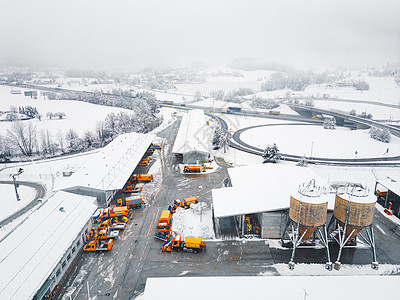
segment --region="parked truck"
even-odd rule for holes
[[[129,207],[125,206],[115,207],[114,205],[113,207],[104,209],[102,213],[101,221],[103,221],[109,218],[128,216],[129,216],[130,212],[130,211]]]
[[[131,209],[137,209],[141,208],[144,203],[143,199],[141,195],[132,195],[128,197],[125,197],[125,205],[129,207]]]
[[[106,229],[99,230],[98,235],[99,238],[102,239],[112,239],[117,238],[119,233],[118,230],[111,230],[110,227],[108,228],[104,228]]]
[[[104,240],[96,239],[94,240],[93,240],[84,245],[83,250],[84,251],[92,252],[99,251],[108,251],[112,249],[113,244],[114,240],[112,239]]]
[[[174,200],[173,209],[174,212],[178,207],[189,208],[191,204],[193,204],[198,203],[198,199],[197,196],[194,196],[190,197],[179,199]]]
[[[199,165],[187,165],[185,166],[184,167],[183,172],[186,173],[199,173],[205,171],[205,168],[203,166]]]
[[[203,243],[201,238],[190,237],[186,237],[184,241],[182,241],[182,237],[180,235],[176,235],[172,240],[168,241],[161,247],[162,251],[166,251],[169,252],[173,249],[179,252],[183,250],[187,250],[192,251],[195,253],[206,250],[206,246],[204,242]]]
[[[153,175],[151,174],[134,174],[131,179],[132,182],[151,182],[153,179]]]
[[[159,232],[165,232],[169,230],[171,226],[171,211],[169,210],[163,210],[161,213],[159,220],[158,219],[157,230]]]

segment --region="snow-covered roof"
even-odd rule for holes
[[[83,166],[74,173],[71,177],[63,179],[63,182],[56,188],[63,189],[78,186],[91,188],[105,191],[108,190],[114,190],[122,188],[148,148],[154,139],[156,134],[127,133],[127,134],[120,135],[95,155]]]
[[[195,152],[209,153],[209,149],[208,145],[212,135],[212,131],[211,127],[207,125],[206,119],[203,110],[198,109],[194,109],[184,114],[178,131],[172,151],[172,153],[176,153],[180,154],[197,151]]]
[[[324,180],[310,168],[279,164],[260,164],[228,169],[232,185],[232,187],[217,189],[212,190],[214,210],[215,217],[222,217],[247,214],[288,209],[291,195],[295,198],[299,200],[298,189],[301,184],[308,183],[314,179],[316,185],[322,188],[329,189],[329,184]],[[309,202],[319,203],[328,201],[328,209],[333,209],[334,206],[335,194],[327,194],[317,198],[303,197]]]
[[[0,247],[0,299],[31,299],[40,288],[59,262],[97,208],[95,204],[95,198],[63,192],[58,192],[51,197],[36,211],[30,215],[26,221],[1,242]]]
[[[180,277],[148,278],[146,282],[145,290],[141,300],[160,299],[165,299],[165,290],[159,287],[174,286],[179,287],[179,293],[174,293],[174,300],[180,300],[189,299],[193,300],[214,299],[226,299],[235,300],[250,299],[254,300],[269,299],[306,299],[310,300],[323,299],[327,300],[342,299],[394,299],[398,297],[398,292],[394,289],[381,289],[376,287],[383,286],[397,286],[399,276],[324,276],[236,276],[214,277]],[[333,287],[340,287],[337,292],[330,292]]]
[[[387,180],[381,181],[382,180],[378,180],[379,184],[383,185],[385,187],[394,193],[400,196],[400,182],[396,182]]]

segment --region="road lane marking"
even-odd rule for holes
[[[151,221],[149,227],[147,234],[148,235],[125,235],[127,236],[122,235],[125,237],[132,237],[136,238],[143,237],[148,237],[150,233],[151,228],[155,217],[155,213],[132,213],[131,216],[131,218],[134,214],[139,215],[147,215],[152,214],[153,216]],[[138,224],[138,227],[140,227],[143,223],[142,219]],[[130,220],[129,218],[129,220],[128,223]],[[124,232],[125,234],[125,231]]]
[[[386,235],[386,232],[377,224],[375,224],[375,226],[382,234]]]

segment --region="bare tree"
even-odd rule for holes
[[[57,132],[57,138],[61,152],[64,152],[64,136],[63,132],[59,129]]]
[[[37,142],[37,132],[36,127],[31,124],[33,123],[25,123],[18,121],[12,123],[11,129],[7,130],[7,135],[10,142],[13,145],[25,156],[32,156]]]
[[[65,138],[67,142],[69,152],[75,152],[79,151],[81,146],[81,142],[79,137],[77,133],[72,128],[67,131]]]

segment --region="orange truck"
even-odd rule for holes
[[[153,179],[153,175],[151,174],[134,174],[131,179],[132,179],[133,182],[151,182]]]
[[[208,167],[205,165],[185,165],[183,171],[185,173],[197,173],[206,172],[207,169],[212,169],[212,167]]]
[[[179,252],[183,250],[189,250],[194,252],[195,253],[206,250],[206,246],[204,242],[203,243],[201,238],[190,237],[186,237],[183,242],[180,235],[178,235],[173,238],[173,240],[169,241],[166,243],[161,247],[162,251],[166,251],[170,252],[173,249]]]
[[[184,198],[182,199],[178,199],[174,200],[173,209],[176,210],[176,208],[180,207],[189,208],[191,204],[193,204],[198,203],[198,199],[197,196],[193,196],[191,197]]]
[[[169,230],[171,225],[171,211],[169,210],[163,210],[161,213],[158,223],[157,227],[157,231],[160,232],[165,232]]]
[[[128,197],[125,197],[125,205],[132,209],[137,209],[141,208],[144,203],[143,199],[141,195],[132,195]]]
[[[99,240],[101,239],[96,239],[94,240],[93,240],[84,245],[83,250],[84,251],[90,252],[103,251],[108,251],[112,249],[114,239]]]
[[[120,207],[114,207],[105,209],[104,208],[102,217],[103,219],[116,217],[129,216],[130,210],[128,206],[122,206]]]

